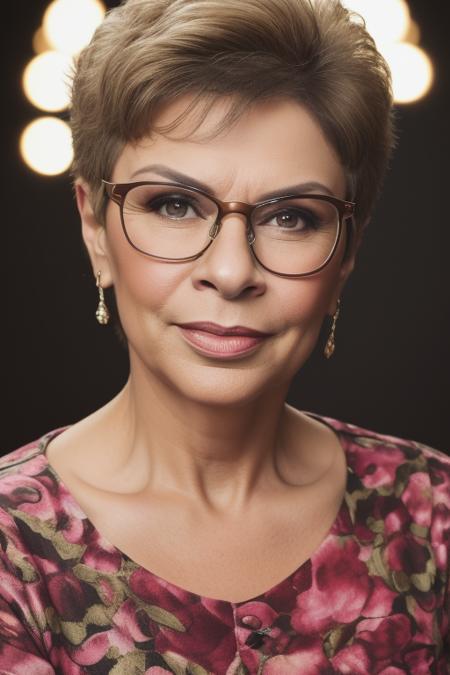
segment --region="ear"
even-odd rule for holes
[[[81,220],[82,228],[82,236],[90,258],[95,279],[99,271],[101,274],[101,284],[104,289],[112,284],[112,273],[111,256],[108,249],[107,233],[105,227],[97,221],[91,203],[89,186],[79,178],[75,184],[75,188],[77,205]]]
[[[337,309],[338,300],[340,297],[347,281],[354,268],[356,259],[357,253],[362,241],[362,235],[364,230],[364,226],[357,227],[353,222],[352,225],[352,234],[351,243],[346,255],[341,264],[339,272],[338,281],[332,295],[327,314],[333,316]]]

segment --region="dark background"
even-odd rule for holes
[[[399,145],[380,201],[362,247],[356,269],[344,293],[335,354],[329,362],[322,355],[327,330],[313,356],[298,375],[289,397],[292,404],[382,432],[412,438],[450,452],[449,400],[450,330],[449,247],[450,243],[449,124],[450,81],[449,76],[448,0],[409,0],[411,12],[421,28],[421,44],[435,61],[436,79],[432,92],[422,102],[398,108]],[[108,401],[127,380],[127,358],[112,329],[98,326],[95,317],[97,295],[91,271],[81,245],[78,220],[68,175],[49,179],[36,175],[23,164],[18,154],[18,138],[24,126],[40,113],[28,103],[19,85],[24,66],[33,55],[31,41],[47,5],[47,0],[16,0],[2,22],[3,65],[7,65],[2,84],[3,175],[2,208],[3,334],[6,342],[3,353],[4,391],[1,449],[4,453],[54,428],[75,422]]]

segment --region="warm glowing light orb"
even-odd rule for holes
[[[68,56],[54,51],[46,51],[33,58],[26,68],[23,75],[23,87],[26,95],[31,102],[37,107],[45,111],[54,112],[62,110],[68,106],[70,97],[68,83],[68,76],[71,66],[71,62]]]
[[[41,25],[35,32],[32,39],[32,44],[34,52],[37,54],[50,50],[51,48],[47,41],[43,30]]]
[[[397,103],[411,103],[416,101],[425,96],[431,87],[434,77],[434,72],[433,65],[428,55],[420,48],[415,45],[408,43],[398,43],[392,45],[383,52],[391,70],[394,94],[394,98]]]
[[[53,48],[59,51],[75,55],[89,43],[97,26],[101,23],[105,13],[105,6],[98,0],[54,0],[46,10],[43,20],[43,29],[46,39]]]
[[[406,0],[344,0],[343,4],[349,9],[359,14],[364,18],[368,32],[372,35],[379,48],[383,45],[402,40],[408,32],[411,19],[408,6]]]
[[[411,20],[409,28],[404,41],[407,42],[418,45],[420,41],[421,37],[421,33],[420,28],[416,21]]]
[[[22,134],[20,141],[20,150],[25,163],[37,173],[49,176],[53,176],[63,173],[70,167],[73,157],[71,132],[69,126],[60,119],[53,117],[41,117],[29,124]]]

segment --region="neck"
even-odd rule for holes
[[[131,490],[166,494],[170,492],[193,500],[211,511],[238,512],[257,494],[262,494],[269,486],[274,487],[282,481],[278,471],[276,456],[286,437],[292,412],[284,403],[287,387],[272,390],[257,399],[233,405],[209,405],[202,401],[187,400],[182,394],[149,374],[132,368],[130,378],[121,392],[105,409],[112,446],[115,450],[111,468],[115,475],[127,474],[127,483]]]

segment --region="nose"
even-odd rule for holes
[[[245,214],[231,213],[223,216],[217,233],[212,243],[202,256],[197,260],[192,275],[192,280],[195,287],[199,290],[213,289],[226,299],[232,299],[240,297],[255,297],[264,293],[266,284],[262,269],[258,264],[251,251],[250,242],[252,238]]]

